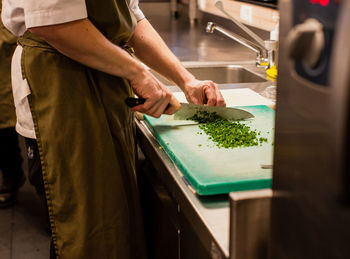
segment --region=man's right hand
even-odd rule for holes
[[[135,94],[147,100],[143,103],[132,108],[132,111],[137,111],[158,118],[164,113],[169,115],[174,113],[181,108],[181,105],[171,92],[157,79],[153,76],[149,70],[145,69],[142,72],[137,74],[130,82]]]

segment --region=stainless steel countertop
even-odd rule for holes
[[[193,193],[184,181],[181,173],[170,158],[160,146],[145,121],[137,121],[139,143],[146,157],[152,160],[157,170],[159,176],[170,193],[179,205],[186,216],[204,245],[210,251],[219,248],[224,258],[229,258],[229,217],[230,209],[229,200],[227,195],[201,197]],[[207,21],[203,16],[203,20],[196,25],[191,27],[185,14],[178,20],[172,19],[167,15],[155,13],[154,3],[152,3],[152,9],[148,10],[149,6],[141,5],[142,9],[150,21],[163,38],[169,47],[184,64],[191,64],[191,61],[212,62],[226,64],[237,64],[241,65],[248,70],[265,77],[264,69],[255,67],[255,54],[244,47],[217,34],[205,34],[205,25]],[[274,99],[274,83],[270,81],[260,83],[228,84],[220,85],[220,88],[250,88],[268,98]],[[179,91],[178,87],[172,87],[172,91]]]

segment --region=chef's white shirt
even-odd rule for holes
[[[3,23],[7,29],[17,36],[21,36],[28,28],[65,23],[82,19],[87,18],[87,12],[85,0],[2,0],[2,11],[1,16]],[[17,46],[12,59],[11,72],[12,85],[17,118],[16,131],[21,135],[28,138],[36,138],[33,121],[27,97],[31,92],[27,80],[22,78],[21,64],[22,46]],[[144,18],[144,15],[138,6],[139,0],[129,0],[129,7],[131,11],[135,16],[138,21]]]

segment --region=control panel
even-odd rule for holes
[[[337,20],[340,0],[294,0],[292,4],[293,12],[292,18],[293,28],[289,33],[287,39],[288,50],[290,58],[295,61],[295,70],[298,75],[307,80],[322,86],[329,86],[330,66],[330,59],[333,46],[333,42]]]

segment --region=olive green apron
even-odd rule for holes
[[[16,119],[15,110],[12,92],[11,83],[11,59],[15,49],[16,45],[17,38],[8,31],[4,26],[0,18],[0,129],[3,128],[14,127],[16,123]],[[0,14],[1,12],[1,0],[0,2]]]
[[[31,90],[29,100],[34,121],[40,155],[53,239],[57,257],[71,259],[103,259],[128,259],[145,258],[145,246],[135,171],[135,127],[133,115],[125,104],[125,98],[132,95],[132,89],[126,80],[84,66],[59,53],[38,37],[26,31],[24,36],[19,39],[19,43],[23,46],[22,65],[23,76],[27,79]],[[100,2],[96,0],[86,0],[89,18],[113,43],[120,45],[129,39],[135,27],[135,18],[131,16],[125,0],[108,0]]]

